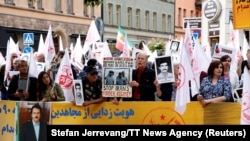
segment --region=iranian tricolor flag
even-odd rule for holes
[[[122,52],[125,44],[125,33],[121,27],[119,25],[118,30],[118,31],[116,43],[116,48]]]

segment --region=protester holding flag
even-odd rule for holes
[[[47,72],[41,71],[38,76],[37,88],[37,92],[38,100],[43,102],[56,101],[65,101],[65,98],[64,93],[61,87],[62,86],[57,83],[53,82],[53,81],[50,76]]]
[[[225,102],[227,101],[228,102],[230,101],[232,96],[231,91],[231,85],[229,79],[225,79],[224,76],[224,71],[223,64],[219,61],[214,61],[210,63],[207,74],[209,75],[203,79],[199,90],[200,92],[201,93],[197,96],[197,100],[200,101],[203,106],[205,106],[210,103]]]
[[[37,82],[37,78],[33,77],[29,77],[28,65],[27,61],[23,60],[21,60],[18,65],[18,69],[20,73],[16,75],[13,75],[12,79],[11,79],[7,93],[10,100],[14,100],[29,101],[37,101],[36,93],[37,89],[36,90]]]

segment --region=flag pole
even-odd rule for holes
[[[28,73],[26,87],[26,91],[25,92],[29,91],[28,90],[29,82],[29,72],[30,66],[30,62],[31,58],[30,60],[31,56],[31,52],[33,55],[33,49],[31,48],[31,50],[28,64]],[[28,43],[28,47],[30,47],[29,45]]]

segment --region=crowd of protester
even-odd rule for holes
[[[114,81],[114,72],[110,71],[107,76],[102,76],[101,71],[102,67],[96,59],[89,59],[88,61],[82,70],[78,70],[72,64],[71,67],[74,79],[78,79],[82,80],[83,87],[82,90],[84,94],[84,101],[83,106],[99,103],[106,101],[113,101],[114,104],[118,104],[122,101],[155,101],[159,99],[163,101],[175,101],[177,85],[178,85],[178,78],[179,64],[174,64],[174,76],[176,81],[174,82],[159,84],[156,76],[154,63],[148,61],[148,54],[141,52],[136,55],[135,63],[136,67],[132,73],[132,79],[129,83],[123,79],[124,72],[120,72],[118,78]],[[38,78],[29,76],[29,71],[28,61],[20,59],[16,53],[11,53],[11,67],[10,71],[17,71],[20,73],[12,75],[12,76],[8,74],[5,80],[5,64],[2,65],[0,69],[0,87],[2,96],[2,100],[34,101],[40,101],[44,102],[53,101],[65,101],[65,97],[61,86],[57,83],[54,80],[62,59],[66,51],[59,51],[54,58],[50,69],[42,71],[38,74]],[[234,90],[243,86],[242,82],[244,67],[250,68],[250,49],[247,52],[247,60],[240,60],[238,64],[239,71],[235,71],[230,69],[232,57],[231,59],[228,55],[223,56],[218,60],[213,60],[210,64],[206,72],[200,72],[200,85],[199,92],[193,96],[190,95],[191,100],[200,101],[203,106],[205,106],[210,103],[223,102],[234,102]],[[102,86],[104,83],[101,78],[104,77],[105,84],[115,84],[119,85],[128,84],[132,89],[132,97],[128,98],[106,98],[102,96]],[[40,53],[36,53],[35,56],[37,62],[45,62],[44,54]],[[75,105],[74,101],[71,102]],[[71,53],[69,49],[68,53]]]

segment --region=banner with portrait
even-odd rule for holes
[[[103,73],[102,81],[103,85],[102,86],[102,93],[103,97],[131,97],[132,95],[132,89],[129,85],[129,83],[132,79],[132,72],[133,62],[133,58],[129,57],[105,57],[103,60],[103,70],[102,75]]]
[[[159,57],[155,57],[155,67],[156,77],[158,81],[159,84],[173,82],[175,81],[174,70],[172,58],[171,56],[157,56]]]
[[[170,50],[171,54],[179,54],[180,50],[180,41],[174,40],[172,40],[170,46]]]
[[[84,102],[84,96],[83,92],[82,88],[83,90],[82,84],[82,80],[80,79],[76,79],[78,80],[74,80],[74,88],[75,102],[77,106],[82,106],[82,105]]]

